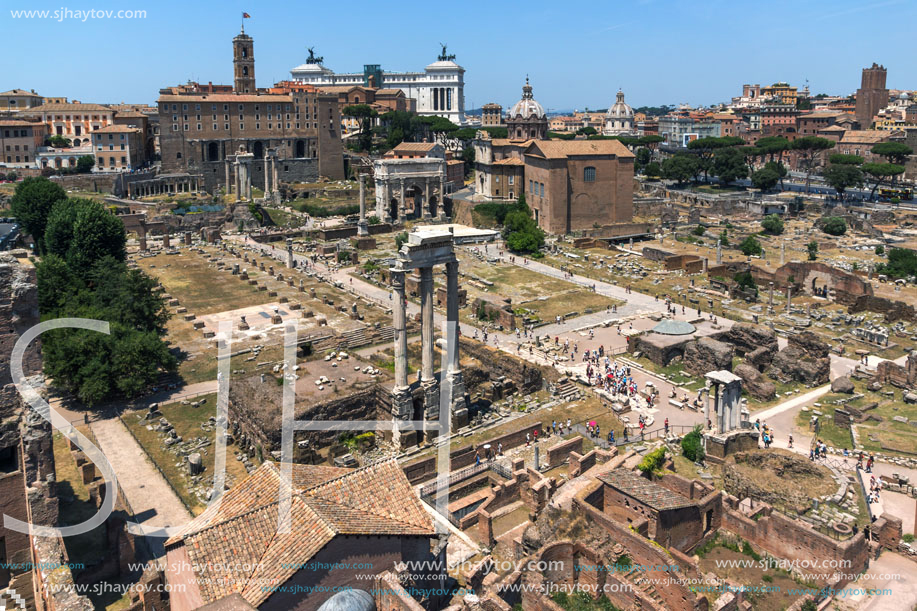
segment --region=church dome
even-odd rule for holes
[[[509,110],[509,117],[515,118],[520,117],[523,119],[535,118],[539,119],[547,117],[545,111],[541,104],[534,100],[532,92],[532,88],[529,84],[528,78],[526,78],[526,83],[523,88],[523,97]]]
[[[374,599],[368,592],[358,589],[349,589],[340,591],[328,599],[319,607],[318,611],[376,611],[376,607]]]
[[[624,95],[623,91],[619,90],[616,97],[616,102],[610,107],[606,113],[606,117],[610,119],[620,119],[633,118],[634,114],[632,107],[624,102]]]
[[[900,100],[905,101],[909,100],[909,96],[907,92],[906,91],[902,91],[898,96],[899,101]]]

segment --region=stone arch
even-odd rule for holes
[[[295,158],[306,158],[306,144],[304,140],[297,140],[295,146]]]
[[[389,215],[393,221],[398,220],[399,203],[397,198],[392,198],[389,203]]]
[[[437,215],[437,211],[438,199],[434,194],[430,199],[428,203],[428,208],[430,215],[435,217]]]
[[[68,158],[68,166],[72,168],[72,167],[76,167],[77,162],[76,158],[72,156]]]
[[[264,159],[264,147],[263,143],[259,140],[254,143],[252,152],[255,159]]]
[[[207,148],[207,153],[208,161],[219,161],[219,144],[214,141],[208,143]]]
[[[75,138],[72,143],[72,146],[77,147],[79,147],[80,146],[82,142],[80,138]]]

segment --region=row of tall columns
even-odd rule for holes
[[[420,271],[421,325],[421,362],[420,380],[424,398],[424,434],[427,441],[435,439],[440,416],[440,387],[434,372],[434,287],[432,267],[421,267]],[[413,411],[413,401],[408,381],[405,276],[406,270],[399,266],[390,270],[394,296],[393,315],[395,362],[395,382],[393,392],[393,416],[396,421],[410,421]],[[448,377],[451,390],[449,399],[451,416],[457,425],[462,426],[467,423],[467,409],[463,379],[459,366],[458,323],[458,261],[446,263],[447,289],[447,326],[446,333],[447,369],[440,374]],[[397,445],[401,440],[401,431],[396,428],[393,439]]]
[[[264,157],[264,197],[267,198],[271,197],[274,193],[279,191],[279,185],[276,154],[269,154]]]
[[[143,183],[128,183],[127,187],[127,191],[128,198],[142,197],[180,193],[190,193],[199,191],[200,185],[198,177],[191,176],[191,177],[180,179],[173,179],[169,183],[162,180],[150,181],[149,184]]]

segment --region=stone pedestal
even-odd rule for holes
[[[146,252],[148,249],[147,240],[145,236],[141,236],[139,239],[139,250],[142,252]]]
[[[293,254],[293,241],[290,237],[286,241],[286,264],[287,268],[293,268],[293,263],[294,259]]]
[[[393,442],[396,446],[403,447],[416,443],[417,432],[413,430],[402,430],[398,428],[397,423],[406,422],[410,420],[413,412],[413,399],[409,386],[395,386],[392,391],[392,415],[396,426],[393,430],[392,437]]]

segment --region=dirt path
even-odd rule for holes
[[[100,448],[112,465],[118,482],[135,515],[135,520],[144,525],[153,526],[181,526],[193,518],[170,486],[157,469],[150,461],[145,452],[118,418],[110,418],[91,422],[91,428],[99,443]],[[164,537],[148,537],[147,541],[154,555],[162,557]]]

